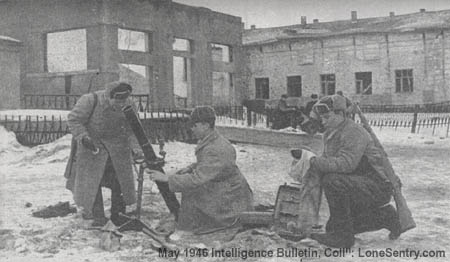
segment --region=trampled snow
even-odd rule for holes
[[[127,232],[121,240],[121,251],[113,252],[104,251],[98,247],[100,231],[88,229],[90,221],[85,221],[77,214],[59,218],[42,219],[31,217],[32,210],[62,201],[73,202],[71,194],[64,186],[65,182],[63,175],[70,148],[70,134],[52,143],[31,148],[18,144],[13,134],[0,127],[0,260],[17,261],[168,261],[168,258],[160,258],[152,248],[155,243],[148,237],[141,233]],[[432,136],[424,134],[411,134],[407,131],[373,128],[384,146],[397,173],[402,178],[403,190],[418,227],[405,233],[396,241],[388,240],[386,230],[357,235],[354,251],[385,250],[389,248],[400,251],[404,250],[429,251],[444,250],[449,257],[450,237],[450,172],[447,165],[450,152],[450,139],[443,136]],[[238,165],[248,180],[258,203],[274,203],[278,186],[293,181],[287,174],[291,160],[288,149],[254,145],[236,144]],[[361,261],[367,259],[348,256],[341,258],[327,258],[323,256],[324,247],[309,239],[295,243],[277,237],[266,230],[240,232],[231,242],[222,242],[210,240],[208,247],[223,248],[239,247],[249,249],[303,248],[311,247],[323,253],[320,261]],[[167,209],[152,183],[146,178],[144,185],[144,200],[143,219],[153,226],[161,226],[170,221]],[[194,162],[194,145],[177,142],[166,143],[167,154],[165,170],[169,173]],[[367,261],[411,261],[411,258],[368,258]],[[255,261],[299,261],[299,258],[260,258]],[[328,215],[327,206],[321,208],[321,221],[324,225]],[[442,258],[422,258],[417,261],[446,261]],[[104,190],[105,203],[109,203],[109,190]],[[197,259],[183,257],[180,261],[197,261]],[[219,260],[208,257],[201,261]],[[227,261],[238,261],[237,257]]]

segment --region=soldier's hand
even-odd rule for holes
[[[184,167],[186,168],[183,168],[179,170],[176,171],[176,174],[183,174],[190,173],[192,172],[192,168],[188,167]]]
[[[301,150],[303,149],[296,148],[295,149],[291,149],[291,151],[290,151],[293,158],[297,159],[301,159],[303,151]]]
[[[159,171],[147,169],[145,169],[145,173],[149,174],[150,179],[155,181],[164,182],[168,182],[168,176],[165,174]]]
[[[98,152],[98,148],[95,145],[93,140],[87,135],[86,135],[82,137],[81,141],[82,145],[93,152]]]
[[[144,161],[145,157],[143,151],[138,149],[133,149],[132,152],[132,157],[134,162],[137,163],[142,163]]]

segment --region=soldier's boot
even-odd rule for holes
[[[336,227],[335,223],[330,219],[329,219],[326,224],[325,229],[326,232],[330,233],[334,231],[336,231],[337,228]]]
[[[108,221],[109,220],[105,217],[101,218],[94,218],[94,220],[91,225],[93,227],[103,227]]]
[[[123,196],[120,190],[120,185],[118,189],[113,187],[111,193],[111,216],[110,218],[113,223],[118,227],[120,226],[128,221],[127,219],[119,215],[120,213],[125,214],[126,210],[126,205],[123,199]]]
[[[355,242],[354,236],[352,232],[334,231],[336,232],[326,233],[312,233],[310,237],[310,238],[315,240],[324,245],[335,248],[349,248],[353,246]]]
[[[401,233],[401,229],[400,222],[398,214],[396,210],[392,205],[388,205],[388,206],[381,208],[380,211],[382,213],[383,221],[382,219],[383,223],[382,222],[383,228],[389,229],[388,230],[390,231],[389,235],[389,239],[394,240],[398,238],[399,237]]]
[[[103,227],[107,222],[107,220],[105,216],[103,201],[102,192],[101,187],[99,187],[93,206],[92,211],[92,217],[94,221],[93,220],[92,226],[95,227]]]
[[[350,218],[350,220],[344,220],[330,219],[326,225],[326,233],[312,233],[310,237],[315,240],[324,245],[335,248],[349,248],[353,246],[355,242],[352,226],[352,222]]]
[[[111,216],[110,218],[113,223],[118,227],[119,227],[128,221],[128,219],[119,215],[120,213],[125,214],[126,208],[125,210],[125,205],[123,209],[118,209],[113,211],[113,208],[111,208]]]
[[[366,212],[355,217],[354,220],[354,232],[355,234],[383,229],[386,229],[390,231],[389,236],[391,240],[397,239],[401,234],[400,229],[400,223],[397,212],[392,205],[388,205],[376,209],[371,212]]]

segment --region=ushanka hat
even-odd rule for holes
[[[193,124],[201,122],[202,123],[214,123],[216,118],[215,112],[213,108],[209,106],[197,106],[192,112],[190,118],[191,123]]]
[[[110,94],[110,98],[119,99],[126,99],[130,95],[132,91],[132,87],[128,83],[122,82],[117,82],[113,88],[111,90]]]
[[[347,109],[348,105],[347,100],[345,97],[338,95],[330,95],[322,98],[313,106],[313,111],[318,114],[320,115],[326,113],[330,111],[344,111]]]

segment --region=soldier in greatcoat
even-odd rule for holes
[[[68,125],[73,136],[76,149],[76,154],[73,149],[66,170],[67,188],[72,191],[76,205],[83,209],[83,219],[94,219],[93,226],[100,226],[106,223],[101,186],[108,186],[111,190],[111,214],[110,218],[117,226],[125,221],[119,216],[120,212],[124,213],[127,205],[133,205],[136,201],[136,197],[132,166],[132,147],[137,148],[137,141],[127,123],[121,108],[132,103],[130,96],[132,88],[129,84],[122,82],[113,82],[106,85],[106,89],[83,95],[68,115]],[[139,150],[135,151],[140,154]]]
[[[391,179],[386,173],[386,169],[383,163],[381,148],[375,146],[374,142],[369,133],[362,127],[346,116],[348,102],[345,97],[338,95],[324,96],[313,106],[312,113],[320,119],[325,129],[323,136],[324,150],[322,156],[313,156],[310,160],[310,170],[318,173],[321,177],[321,183],[327,199],[330,212],[330,216],[326,226],[326,234],[310,234],[312,238],[325,245],[338,248],[349,248],[354,245],[354,234],[386,228],[390,231],[389,237],[394,240],[400,236],[400,223],[397,211],[390,203],[393,192],[394,184],[400,184],[400,179],[396,176]]]
[[[159,181],[168,181],[169,187],[172,192],[182,192],[181,206],[178,219],[177,230],[186,231],[197,233],[212,231],[216,229],[232,226],[237,220],[239,214],[244,211],[249,211],[253,209],[253,199],[252,192],[245,178],[241,173],[236,163],[236,151],[230,142],[215,130],[215,113],[212,107],[196,107],[191,115],[192,129],[194,136],[199,139],[195,152],[197,161],[189,166],[180,170],[173,174],[165,174],[152,170],[148,171],[151,179]]]

